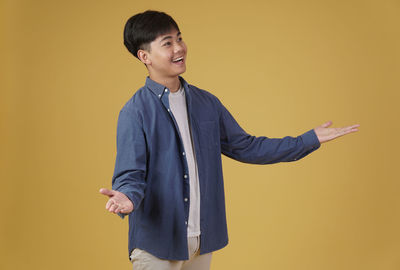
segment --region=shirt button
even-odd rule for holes
[[[185,152],[182,152],[182,155],[185,156]]]
[[[185,221],[185,225],[189,224],[187,223],[189,222]]]
[[[187,177],[186,173],[184,176],[185,180]]]
[[[168,89],[165,89],[165,92],[168,92]]]
[[[168,107],[167,111],[170,112],[170,109]]]
[[[161,97],[161,94],[159,94],[158,97]]]
[[[184,201],[187,202],[188,200],[188,198],[184,198]]]

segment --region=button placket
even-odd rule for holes
[[[182,149],[181,150],[183,166],[184,168],[183,172],[184,184],[184,194],[183,198],[185,205],[185,225],[188,226],[189,206],[189,184],[188,180],[189,176],[187,170],[188,170],[187,163],[186,154],[183,148],[183,144],[181,136],[179,135],[180,140]],[[170,114],[174,123],[176,128],[177,128],[177,124],[170,108],[169,107],[168,99],[166,99],[164,104],[167,110]],[[166,87],[164,90],[165,93],[169,92],[169,91]]]

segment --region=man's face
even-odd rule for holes
[[[183,40],[182,41],[181,33],[175,29],[170,30],[172,31],[158,37],[152,42],[150,44],[150,50],[147,54],[147,65],[150,71],[154,75],[164,77],[174,77],[179,75],[185,72],[186,68],[186,60],[187,48]]]

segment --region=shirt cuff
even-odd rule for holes
[[[315,150],[319,148],[321,144],[313,128],[302,135],[301,136],[304,146],[305,149],[310,150]]]
[[[129,213],[117,213],[117,215],[124,219],[125,216],[128,215],[133,212],[136,208],[135,206],[139,204],[139,199],[134,196],[133,195],[131,192],[129,192],[122,190],[116,190],[122,193],[127,196],[130,201],[132,202],[133,206],[133,211],[132,211]]]

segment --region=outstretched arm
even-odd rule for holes
[[[338,128],[328,128],[332,125],[332,121],[329,121],[315,128],[314,130],[317,136],[320,143],[324,143],[350,133],[358,131],[359,124]]]
[[[230,113],[218,100],[220,115],[219,119],[220,125],[220,132],[221,152],[225,155],[241,162],[257,164],[268,164],[280,162],[289,162],[298,160],[304,157],[319,148],[322,143],[331,140],[349,133],[357,131],[359,124],[341,128],[330,128],[331,121],[325,123],[299,136],[295,137],[287,136],[283,138],[270,138],[263,136],[258,137],[247,134],[239,125]]]

